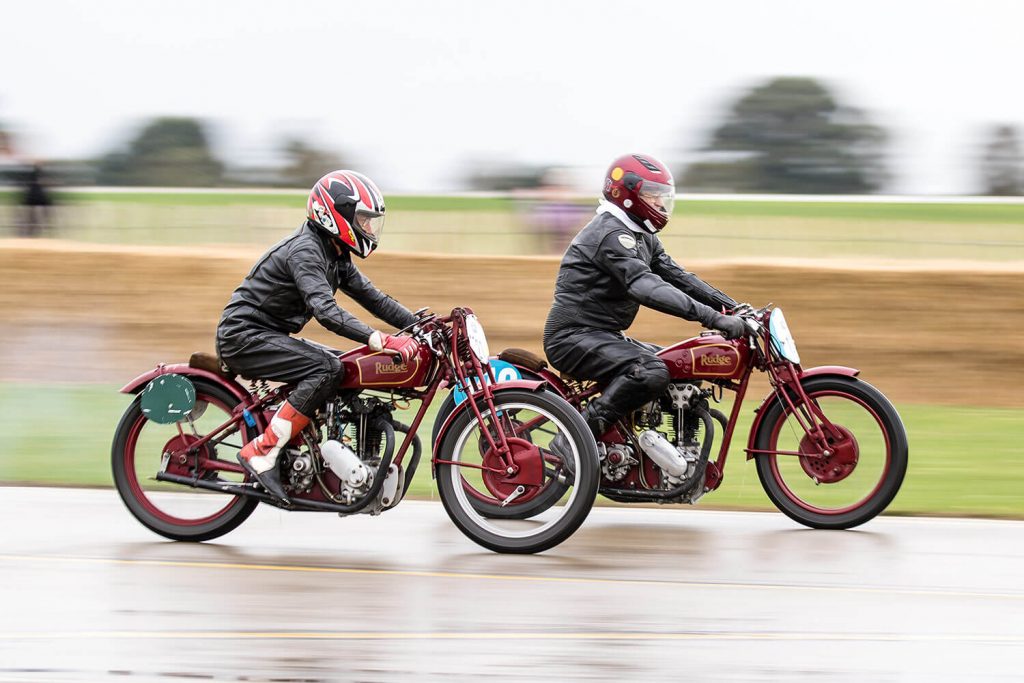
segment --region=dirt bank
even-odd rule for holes
[[[897,400],[945,404],[1024,405],[1024,340],[1024,268],[944,262],[940,264],[849,263],[819,268],[805,262],[747,263],[687,264],[706,279],[743,300],[759,305],[771,301],[785,308],[806,365],[841,364],[862,368],[863,376]],[[0,242],[0,379],[122,382],[160,361],[176,361],[199,349],[211,350],[216,321],[229,295],[258,254],[244,250],[107,247],[54,242]],[[559,259],[380,254],[361,265],[374,282],[410,307],[429,306],[436,311],[467,304],[481,316],[494,350],[513,345],[537,350]],[[700,331],[698,325],[645,311],[630,332],[635,337],[667,344]],[[312,323],[306,336],[343,347],[348,345]]]

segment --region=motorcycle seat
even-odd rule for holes
[[[191,355],[188,363],[189,367],[208,371],[229,380],[234,379],[235,373],[231,372],[220,360],[215,354],[203,352],[196,352]]]
[[[534,372],[538,372],[546,368],[548,365],[547,361],[539,355],[527,350],[516,348],[507,348],[498,355],[498,358],[514,365],[518,365]]]

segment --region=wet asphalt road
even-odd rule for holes
[[[1024,522],[883,518],[850,533],[802,530],[782,515],[667,509],[597,509],[573,539],[541,556],[499,556],[477,547],[454,528],[439,504],[409,501],[379,518],[287,513],[261,507],[242,527],[217,541],[199,545],[165,542],[135,522],[112,491],[0,488],[0,681],[482,681],[526,680],[927,681],[1021,680],[1024,676]]]

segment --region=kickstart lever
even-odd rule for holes
[[[501,502],[500,506],[504,507],[524,493],[525,493],[525,487],[522,485],[518,485],[516,489],[507,497]]]

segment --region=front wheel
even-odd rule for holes
[[[835,427],[838,435],[829,437],[830,453],[829,457],[818,457],[816,448],[784,401],[776,397],[768,406],[755,438],[755,450],[802,452],[809,455],[756,454],[757,471],[764,490],[775,505],[789,517],[809,527],[828,529],[844,529],[858,526],[880,514],[891,502],[901,486],[908,463],[908,446],[906,432],[897,411],[885,396],[871,385],[855,378],[829,376],[811,378],[803,382],[803,388],[809,398]]]
[[[538,491],[529,501],[524,501],[517,505],[504,507],[490,497],[473,495],[470,489],[469,501],[476,511],[485,517],[493,519],[512,519],[521,520],[530,518],[542,513],[565,495],[567,486],[556,476],[552,476],[547,479],[543,490]],[[450,393],[440,407],[435,423],[432,436],[432,443],[436,441],[440,427],[457,406],[454,393]],[[536,379],[528,375],[527,379]]]
[[[441,437],[435,463],[439,494],[447,513],[459,529],[477,543],[496,552],[515,553],[535,553],[554,547],[569,537],[584,521],[596,497],[599,478],[599,467],[596,443],[579,413],[560,397],[550,392],[533,392],[525,390],[505,390],[495,393],[493,414],[482,398],[477,400],[483,427],[469,405],[458,414]],[[552,489],[552,462],[564,463],[573,474],[557,500],[546,500]],[[480,510],[499,508],[515,513],[521,506],[533,508],[539,497],[544,497],[545,508],[527,520],[513,514],[503,519],[494,518]],[[509,448],[508,456],[500,454],[501,434]],[[559,435],[563,437],[553,451],[550,444]]]

